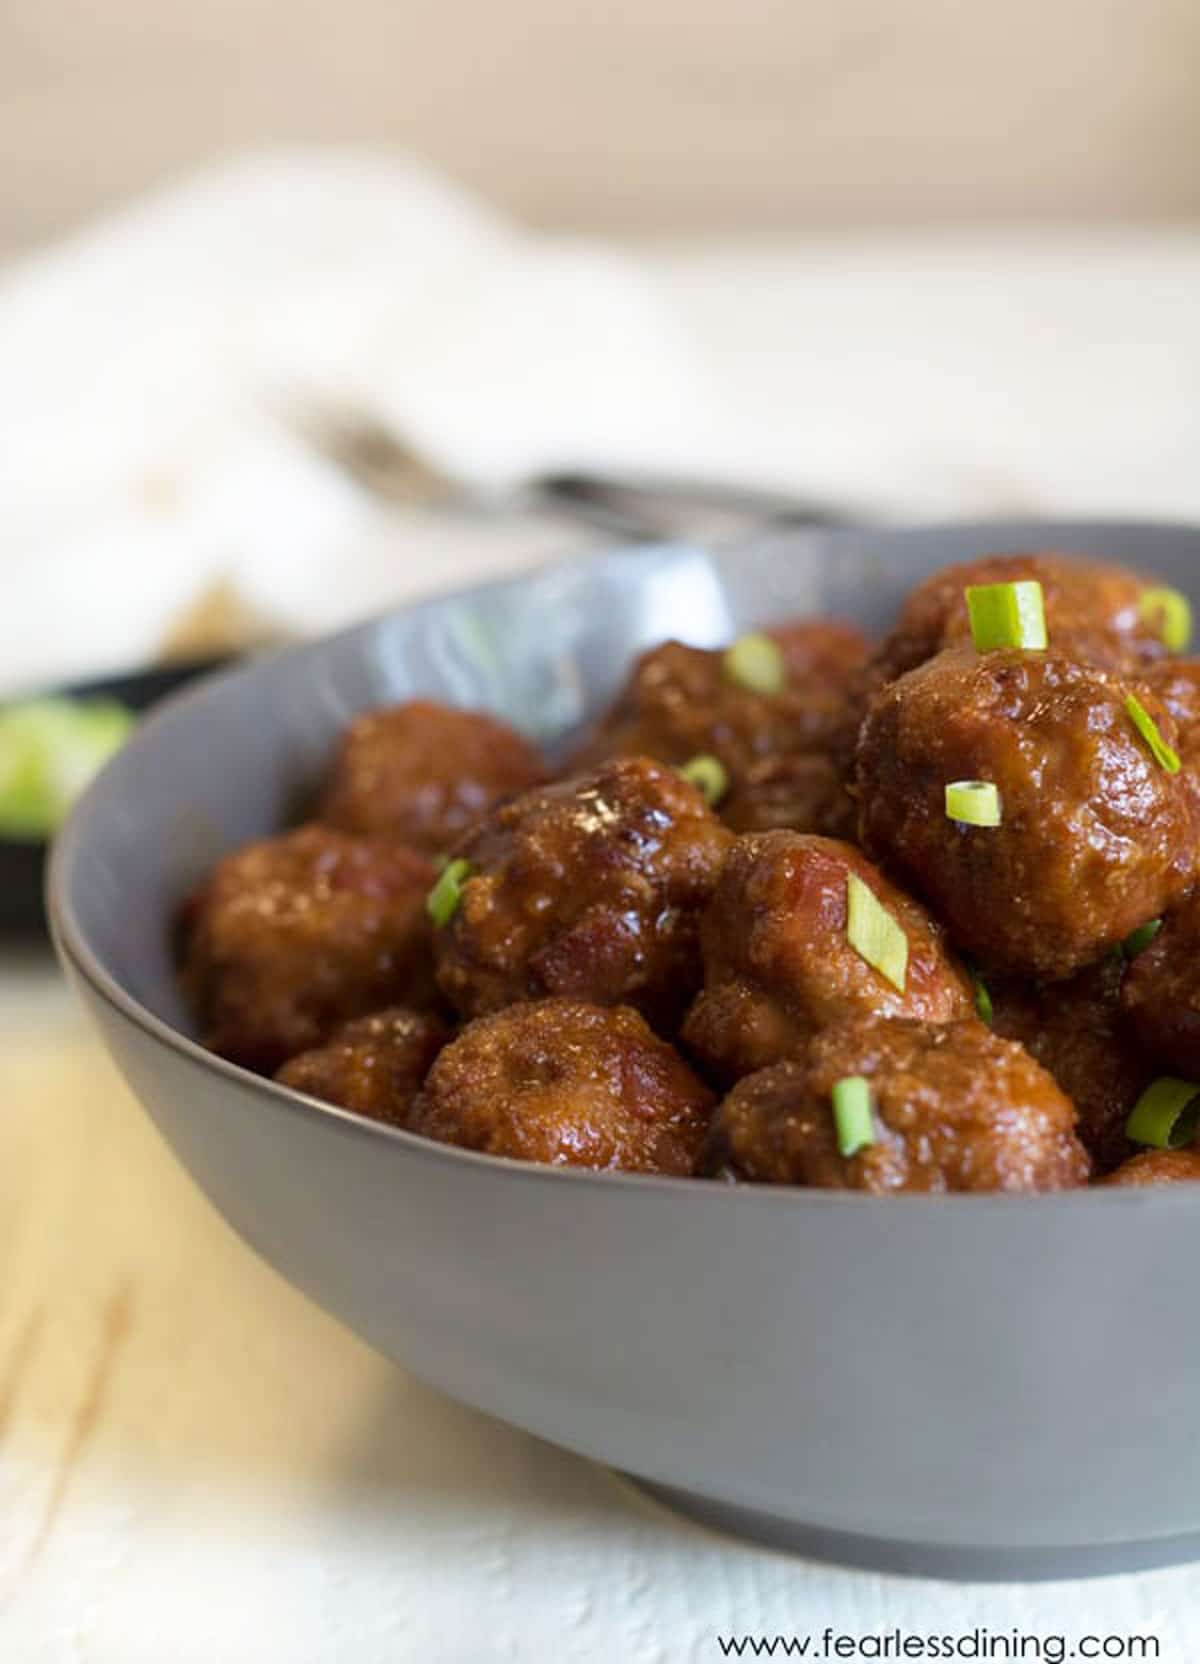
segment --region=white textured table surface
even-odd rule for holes
[[[451,1403],[375,1355],[282,1282],[237,1241],[183,1175],[111,1067],[47,955],[4,960],[0,980],[0,1661],[84,1664],[453,1664],[512,1659],[562,1664],[668,1664],[719,1659],[721,1633],[967,1633],[971,1631],[1156,1635],[1163,1659],[1193,1664],[1200,1625],[1200,1567],[1090,1584],[1019,1588],[960,1587],[845,1572],[738,1545],[676,1521],[608,1473]]]

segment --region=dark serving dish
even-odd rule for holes
[[[221,852],[278,827],[323,768],[332,739],[356,711],[416,693],[492,710],[552,746],[611,695],[632,653],[667,635],[713,645],[766,620],[805,611],[845,615],[878,630],[914,581],[948,562],[995,550],[1068,549],[1151,569],[1200,600],[1200,531],[1163,525],[1010,524],[883,532],[810,530],[715,554],[677,546],[623,552],[425,602],[331,639],[241,668],[169,703],[112,762],[78,807],[55,848],[49,895],[57,946],[122,1070],[188,1168],[234,1226],[273,1265],[374,1344],[455,1396],[637,1477],[699,1517],[761,1538],[844,1559],[959,1576],[1028,1577],[1123,1569],[1200,1555],[1200,1445],[1193,1434],[1200,1337],[1187,1321],[1200,1202],[1196,1189],[1071,1191],[1052,1196],[884,1197],[544,1169],[434,1144],[299,1096],[206,1052],[196,1043],[174,976],[170,926],[180,901]]]

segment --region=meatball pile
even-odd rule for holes
[[[1078,555],[1001,553],[936,572],[910,594],[881,642],[835,620],[778,620],[718,648],[668,641],[647,650],[560,768],[496,716],[417,700],[358,716],[337,745],[308,823],[226,855],[186,905],[181,922],[181,973],[204,1043],[228,1059],[341,1109],[440,1143],[509,1160],[725,1182],[894,1193],[1059,1191],[1092,1183],[1138,1188],[1200,1179],[1200,660],[1186,659],[1187,602],[1154,578]]]

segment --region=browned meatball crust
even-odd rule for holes
[[[832,643],[826,640],[827,625],[808,621],[769,632],[780,646],[787,678],[780,693],[759,693],[730,678],[723,650],[699,648],[667,640],[639,656],[618,698],[580,748],[579,758],[588,763],[623,754],[647,755],[678,765],[701,753],[717,754],[732,774],[740,774],[757,759],[808,745],[822,737],[850,673],[840,628],[836,627]]]
[[[833,745],[826,748],[782,753],[756,761],[736,782],[719,807],[722,820],[735,832],[749,832],[785,829],[815,832],[848,840],[857,836],[857,806],[848,789],[849,773]]]
[[[1122,1002],[1137,1038],[1150,1058],[1162,1069],[1172,1070],[1186,1079],[1200,1081],[1200,890],[1166,916],[1162,929],[1129,969],[1122,992]]]
[[[653,1034],[641,1017],[629,1007],[605,1008],[569,999],[555,998],[510,1007],[469,1024],[438,1058],[412,1111],[409,1129],[430,1138],[490,1154],[556,1165],[685,1176],[691,1173],[711,1116],[713,1096],[672,1048]]]
[[[744,1078],[718,1108],[702,1162],[703,1169],[754,1182],[862,1190],[877,1194],[900,1191],[1051,1191],[1081,1186],[1088,1177],[1088,1158],[1074,1135],[1074,1108],[1049,1076],[1019,1045],[1000,1039],[975,1019],[938,1026],[905,1019],[863,1018],[825,1031],[812,1042],[803,1060],[784,1062]],[[848,1076],[865,1076],[870,1084],[875,1142],[849,1158],[840,1154],[832,1104],[834,1084]]]
[[[966,587],[1035,579],[1042,584],[1050,649],[1105,668],[1147,670],[1164,652],[1160,620],[1142,611],[1142,600],[1155,581],[1130,570],[1077,556],[1045,553],[991,555],[939,569],[910,592],[894,627],[852,683],[833,752],[844,775],[853,776],[853,758],[861,726],[873,697],[885,686],[949,648],[969,645],[972,637],[965,595]]]
[[[838,618],[801,616],[770,627],[765,632],[781,647],[791,686],[813,681],[820,687],[835,687],[846,684],[866,663],[871,651],[870,642],[857,626]]]
[[[433,996],[432,960],[425,897],[435,873],[425,856],[390,842],[353,837],[327,827],[311,825],[244,847],[223,858],[186,910],[183,979],[199,1016],[205,1045],[244,1066],[271,1073],[290,1057],[321,1044],[340,1022],[393,1002],[422,1005]]]
[[[524,999],[560,993],[604,1005],[629,1003],[665,1026],[676,1020],[699,981],[698,931],[700,913],[710,897],[731,839],[697,791],[670,768],[643,758],[620,758],[588,774],[525,794],[499,807],[459,848],[470,869],[455,916],[436,936],[439,985],[460,1013],[472,1017]]]
[[[789,681],[782,693],[765,695],[738,685],[727,675],[723,652],[667,642],[641,655],[617,700],[576,754],[573,767],[586,767],[619,755],[643,755],[678,766],[700,755],[717,756],[728,774],[729,792],[717,807],[723,819],[741,831],[777,825],[785,813],[791,826],[822,830],[849,817],[843,769],[835,763],[830,746],[845,704],[847,671],[841,665],[850,650],[839,629],[828,640],[824,625],[786,626],[778,634]]]
[[[281,1084],[378,1121],[397,1126],[405,1125],[413,1101],[439,1051],[449,1039],[449,1029],[439,1016],[398,1007],[353,1020],[335,1030],[324,1046],[297,1055],[280,1069],[275,1077]]]
[[[1200,770],[1200,659],[1168,659],[1141,674],[1153,694],[1168,710],[1176,726],[1179,752],[1186,765],[1195,770]]]
[[[684,1024],[684,1041],[719,1078],[728,1081],[795,1054],[818,1030],[857,1014],[877,1013],[944,1022],[970,1015],[974,1006],[966,978],[946,953],[941,930],[921,906],[893,886],[857,849],[837,841],[785,831],[743,836],[734,844],[701,928],[705,982]],[[866,885],[906,933],[909,955],[903,993],[860,956],[847,939],[848,880],[852,874]]]
[[[944,653],[881,691],[871,705],[857,749],[860,826],[865,849],[890,867],[934,908],[957,945],[993,969],[1048,980],[1066,979],[1163,911],[1194,880],[1198,821],[1197,791],[1189,771],[1171,775],[1161,766],[1133,725],[1125,705],[1132,683],[1054,654],[1012,651],[981,655],[966,649]],[[945,786],[960,779],[992,782],[999,790],[1004,822],[995,828],[966,827],[946,817]],[[1177,737],[1170,716],[1143,686],[1144,702],[1168,743]]]
[[[854,748],[864,707],[863,692],[872,645],[859,629],[839,619],[799,619],[766,630],[782,649],[791,688],[806,689],[822,713],[819,734],[812,743],[757,760],[738,778],[720,810],[725,823],[739,832],[793,829],[851,841],[857,839],[857,806],[852,794]]]
[[[1127,1032],[1119,999],[1125,964],[1121,955],[1111,955],[1068,982],[1047,986],[997,984],[990,989],[994,1007],[993,1031],[1022,1044],[1051,1075],[1074,1104],[1078,1115],[1078,1135],[1092,1159],[1096,1173],[1111,1172],[1135,1150],[1125,1134],[1127,1119],[1156,1072]]]
[[[482,712],[457,709],[427,701],[416,701],[360,714],[341,739],[318,817],[325,823],[353,833],[387,836],[434,854],[447,851],[492,806],[505,797],[539,783],[546,775],[541,758],[528,742],[507,725]]]
[[[1103,1181],[1107,1185],[1126,1187],[1154,1187],[1178,1183],[1200,1182],[1200,1150],[1190,1147],[1176,1150],[1147,1150],[1126,1161]]]
[[[1036,580],[1042,584],[1050,650],[1104,667],[1120,669],[1151,662],[1165,655],[1160,620],[1142,610],[1143,597],[1157,580],[1122,567],[1049,551],[1037,554],[998,554],[940,569],[911,591],[888,638],[883,642],[871,666],[875,686],[893,680],[922,664],[945,649],[970,643],[971,633],[964,591],[969,586]]]

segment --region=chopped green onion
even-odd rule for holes
[[[1042,585],[1036,579],[995,584],[968,586],[965,592],[973,642],[979,652],[1013,648],[1044,650],[1048,645]]]
[[[971,780],[948,783],[945,789],[945,811],[947,818],[962,824],[993,829],[1002,823],[1002,807],[999,791],[992,782]]]
[[[1125,709],[1139,734],[1145,741],[1154,758],[1168,774],[1177,774],[1181,768],[1180,756],[1163,738],[1153,718],[1138,698],[1131,694],[1125,699]]]
[[[679,774],[699,791],[710,807],[714,807],[728,792],[729,778],[726,769],[717,757],[707,754],[701,754],[691,759],[678,770]]]
[[[71,805],[96,772],[128,738],[137,720],[131,710],[113,699],[44,698],[15,703],[0,709],[0,837],[40,841],[56,831]]]
[[[832,1104],[840,1155],[848,1158],[875,1142],[869,1083],[865,1077],[853,1076],[839,1079],[832,1088]]]
[[[1176,1149],[1191,1142],[1200,1119],[1200,1086],[1177,1078],[1161,1077],[1151,1084],[1141,1096],[1126,1123],[1126,1135],[1135,1143],[1159,1149]]]
[[[461,901],[463,886],[470,874],[470,863],[461,857],[447,862],[426,898],[426,910],[436,928],[441,928],[450,922],[457,910]]]
[[[1137,958],[1148,948],[1162,928],[1164,920],[1157,918],[1138,928],[1127,937],[1122,946],[1122,951],[1126,959],[1131,961]]]
[[[847,879],[847,939],[856,952],[901,993],[905,992],[909,946],[906,934],[890,913],[884,908],[868,885],[851,872]]]
[[[979,971],[973,962],[965,959],[964,967],[973,989],[975,1008],[980,1019],[990,1026],[994,1018],[994,1007],[990,993]]]
[[[779,645],[767,635],[752,632],[739,638],[723,654],[723,667],[727,678],[738,686],[763,695],[775,695],[782,692],[786,684],[785,662]]]
[[[1142,619],[1158,628],[1161,639],[1171,654],[1181,654],[1187,649],[1192,637],[1192,609],[1188,598],[1177,589],[1163,586],[1148,588],[1141,596],[1138,610]]]

